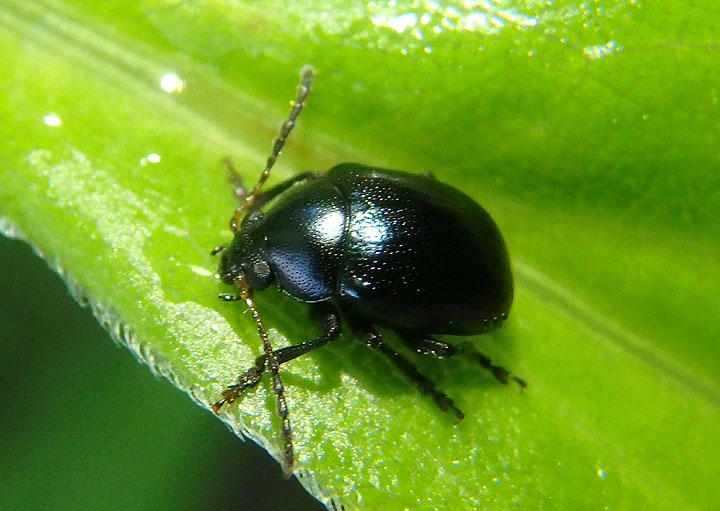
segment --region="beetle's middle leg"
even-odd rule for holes
[[[338,338],[341,332],[339,316],[335,308],[331,305],[327,303],[317,303],[312,306],[311,310],[311,314],[314,319],[322,324],[323,328],[323,335],[309,341],[279,349],[273,352],[280,365],[317,349]],[[256,360],[255,365],[265,366],[265,355],[261,355]]]
[[[495,365],[489,357],[477,351],[468,343],[463,343],[457,346],[439,340],[429,335],[401,333],[400,336],[404,343],[410,348],[424,355],[429,355],[439,358],[449,357],[460,353],[469,358],[492,374],[496,380],[506,385],[511,379],[517,383],[523,389],[527,387],[527,383],[523,380],[510,374],[508,370],[501,366]]]
[[[273,352],[279,365],[319,348],[329,342],[338,338],[341,330],[338,313],[331,305],[324,303],[314,304],[311,310],[313,317],[322,322],[323,328],[323,335],[309,341],[279,349]],[[227,390],[223,392],[222,399],[212,405],[212,409],[216,414],[224,404],[232,404],[247,389],[256,386],[265,370],[267,357],[263,354],[256,358],[254,365],[243,373],[236,384],[229,386]]]

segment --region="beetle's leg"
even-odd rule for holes
[[[339,317],[336,310],[328,304],[317,304],[312,309],[313,315],[322,321],[324,331],[322,336],[300,344],[286,347],[272,352],[272,358],[278,366],[316,349],[337,338],[340,333],[340,326]],[[254,365],[243,373],[236,384],[230,386],[224,391],[220,400],[210,407],[217,414],[224,404],[229,405],[239,398],[246,389],[256,386],[268,365],[268,357],[266,353],[256,358]],[[294,456],[292,448],[292,434],[288,417],[287,408],[284,404],[284,388],[277,389],[278,376],[277,382],[273,377],[273,385],[277,394],[283,398],[278,397],[278,411],[283,420],[283,437],[285,441],[285,451],[283,461],[283,467],[288,474],[294,462]],[[230,299],[235,298],[228,295]]]
[[[250,208],[250,211],[254,211],[259,209],[278,195],[282,193],[297,183],[304,180],[319,178],[322,174],[310,171],[306,171],[292,177],[268,190],[261,193],[255,200]]]
[[[285,191],[296,183],[307,179],[320,177],[322,175],[315,172],[305,171],[292,177],[270,189],[259,194],[252,204],[251,210],[255,210],[259,209],[265,204],[281,193]],[[233,188],[233,194],[238,200],[242,201],[247,192],[242,178],[235,168],[230,158],[227,157],[223,159],[223,163],[226,167],[228,172],[228,180]]]
[[[281,419],[281,430],[284,443],[284,449],[282,457],[282,466],[285,473],[290,475],[294,462],[294,453],[292,441],[292,429],[282,380],[279,373],[279,365],[276,358],[266,330],[251,295],[251,290],[243,273],[234,277],[233,281],[238,290],[238,295],[245,303],[252,316],[257,328],[258,334],[261,340],[266,359],[263,367],[267,367],[271,374],[272,389],[276,396],[277,406],[277,412]]]
[[[341,332],[339,316],[336,310],[328,304],[324,303],[313,304],[313,306],[311,310],[313,317],[323,324],[323,335],[309,341],[279,349],[273,352],[279,364],[282,364],[317,349],[338,338]],[[263,354],[257,358],[255,363],[256,367],[264,367],[265,361],[265,355]]]
[[[285,141],[294,127],[297,118],[301,112],[309,95],[314,77],[314,71],[311,66],[307,65],[301,69],[300,74],[301,81],[298,86],[296,98],[292,103],[291,109],[286,120],[282,124],[280,132],[274,141],[271,153],[267,160],[266,165],[258,181],[247,194],[245,194],[241,205],[237,207],[235,212],[230,221],[230,228],[232,232],[236,232],[239,221],[245,211],[250,208],[260,195],[262,187],[268,178],[271,170],[284,145]]]
[[[288,189],[298,182],[308,179],[315,179],[322,175],[311,171],[306,171],[294,176],[266,191],[260,194],[249,209],[249,211],[255,211],[259,209],[274,198]],[[229,158],[223,160],[228,168],[228,178],[234,186],[234,193],[241,201],[245,192],[242,186],[242,180],[235,170]],[[226,245],[217,245],[210,253],[214,256],[226,248]]]
[[[454,345],[441,341],[433,337],[426,335],[399,333],[400,338],[409,348],[423,355],[430,355],[439,358],[444,358],[452,356],[456,354],[458,350]]]
[[[496,380],[504,384],[508,384],[509,380],[513,380],[523,389],[527,388],[527,383],[522,379],[513,375],[505,368],[501,366],[494,365],[489,357],[476,351],[473,346],[468,343],[463,343],[458,346],[458,351],[475,362],[488,371],[494,376]]]
[[[323,304],[315,304],[312,309],[313,315],[323,324],[323,335],[314,339],[276,350],[273,353],[279,365],[280,365],[321,347],[329,342],[338,338],[340,334],[340,323],[337,311],[329,305]],[[254,366],[248,369],[239,379],[237,384],[230,386],[223,394],[223,399],[214,404],[212,408],[216,413],[225,404],[229,404],[236,400],[247,388],[254,387],[259,381],[260,377],[265,370],[267,357],[264,353],[256,358]],[[228,301],[239,299],[232,295],[220,295],[221,299]]]
[[[223,163],[226,167],[227,171],[227,178],[230,183],[233,187],[233,195],[238,199],[242,201],[246,193],[246,190],[242,178],[233,165],[232,160],[228,157],[223,158]]]
[[[434,382],[418,371],[416,367],[399,353],[387,345],[371,325],[354,318],[349,318],[349,323],[351,327],[357,335],[368,347],[378,350],[393,362],[401,371],[418,389],[423,394],[430,396],[442,411],[451,411],[456,417],[458,423],[464,419],[464,413],[459,410],[450,397],[436,388]]]
[[[238,383],[229,386],[222,394],[222,398],[211,406],[212,411],[217,414],[223,405],[229,405],[239,398],[242,393],[248,388],[254,387],[259,381],[261,376],[265,369],[265,357],[258,357],[254,366],[245,371],[238,379]],[[260,360],[260,365],[257,364]]]
[[[437,358],[449,357],[454,355],[460,353],[469,358],[491,373],[497,381],[507,384],[511,378],[523,389],[527,387],[527,383],[523,380],[510,374],[508,370],[501,366],[494,365],[489,357],[478,352],[467,342],[457,346],[439,340],[429,335],[419,334],[400,333],[400,337],[408,347],[424,355],[431,355]]]

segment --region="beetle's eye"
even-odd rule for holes
[[[252,270],[257,279],[264,281],[268,279],[270,275],[270,269],[268,263],[264,261],[259,261],[253,264]]]
[[[250,263],[248,267],[245,267],[244,274],[247,279],[250,288],[254,290],[260,290],[269,286],[272,280],[272,271],[267,261],[260,259],[256,259],[255,261]]]

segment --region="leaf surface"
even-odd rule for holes
[[[249,182],[258,174],[293,93],[299,67],[309,62],[319,71],[315,89],[272,178],[275,183],[303,169],[321,170],[346,160],[433,174],[474,196],[497,219],[513,256],[517,285],[512,317],[501,330],[476,338],[478,348],[530,382],[527,392],[499,385],[470,362],[425,360],[409,355],[467,414],[457,426],[380,357],[348,337],[288,365],[284,372],[302,483],[322,501],[354,508],[546,507],[709,508],[717,499],[720,352],[718,233],[720,221],[720,73],[711,2],[543,2],[388,3],[350,6],[343,2],[83,2],[8,2],[0,6],[2,72],[0,207],[5,232],[25,237],[62,271],[78,294],[89,298],[100,321],[152,367],[206,407],[261,351],[253,324],[238,304],[219,303],[214,296],[228,290],[212,278],[216,267],[208,249],[229,239],[226,222],[234,205],[220,160],[229,155]],[[280,442],[273,397],[266,380],[222,418],[278,456]],[[257,301],[276,347],[302,342],[317,334],[302,305],[272,289],[257,294]]]

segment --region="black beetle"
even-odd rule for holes
[[[229,247],[218,246],[212,254],[223,251],[218,272],[223,282],[237,286],[239,295],[219,295],[222,300],[244,300],[254,317],[265,352],[212,407],[215,412],[236,400],[245,389],[256,385],[265,369],[270,369],[284,437],[283,467],[289,474],[294,462],[291,429],[283,385],[278,372],[280,365],[338,338],[342,318],[357,338],[386,355],[424,393],[430,395],[442,410],[451,410],[460,421],[464,414],[404,357],[384,343],[374,326],[390,328],[410,347],[420,353],[442,357],[456,354],[460,349],[494,375],[497,380],[507,384],[509,373],[466,345],[458,347],[436,339],[429,334],[467,335],[484,333],[496,327],[507,317],[513,297],[513,282],[508,254],[499,230],[489,214],[467,195],[430,177],[348,163],[338,165],[325,173],[304,172],[264,192],[260,191],[309,94],[314,74],[309,65],[302,69],[298,95],[276,141],[259,182],[244,197],[229,224],[235,236]],[[274,351],[250,294],[274,283],[288,295],[308,304],[323,325],[322,337]],[[239,184],[239,178],[228,162],[232,180]],[[512,377],[523,388],[526,382]],[[264,213],[261,208],[273,201]]]

